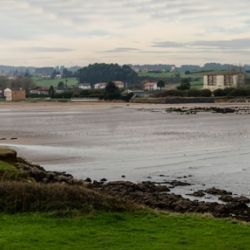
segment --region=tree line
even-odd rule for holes
[[[6,88],[17,89],[21,89],[19,88],[26,90],[27,94],[29,90],[30,89],[36,85],[30,77],[21,76],[11,79],[8,78],[4,76],[0,76],[0,89],[4,90]]]
[[[108,64],[102,63],[100,64],[96,63],[83,68],[78,71],[78,75],[80,82],[87,82],[93,84],[100,82],[108,82],[118,80],[128,83],[135,83],[138,79],[137,73],[133,70],[132,70],[130,66],[126,65],[121,66],[117,64]]]

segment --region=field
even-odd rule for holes
[[[68,217],[40,214],[8,215],[4,214],[0,215],[0,249],[96,249],[117,249],[121,250],[134,249],[152,250],[156,249],[161,250],[172,249],[170,250],[185,249],[199,249],[214,250],[249,249],[250,241],[250,225],[235,222],[208,218],[195,215],[161,214],[157,214],[150,212],[124,213],[117,213],[100,212],[91,214]]]
[[[159,73],[147,72],[140,72],[138,75],[141,77],[149,78],[157,80],[165,80],[176,77],[176,74],[179,74],[175,72],[163,72]],[[194,73],[188,74],[180,73],[180,77],[182,78],[186,78],[190,77],[191,79],[191,83],[193,88],[198,88],[198,89],[202,87],[203,83],[203,78],[202,80],[203,74],[204,73]]]
[[[70,78],[54,79],[46,79],[38,77],[34,77],[32,78],[36,86],[50,88],[48,87],[52,86],[56,87],[60,81],[62,81],[68,85],[69,87],[75,85],[79,84],[78,83],[78,82],[77,78]]]

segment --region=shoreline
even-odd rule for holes
[[[98,182],[90,179],[82,180],[75,179],[73,176],[63,172],[47,171],[43,168],[41,166],[32,164],[21,158],[17,157],[16,151],[9,149],[1,149],[0,160],[13,164],[25,177],[17,182],[12,182],[17,186],[21,183],[20,185],[28,185],[32,188],[32,183],[44,186],[51,185],[62,185],[65,187],[74,187],[73,192],[77,192],[78,189],[84,188],[90,192],[94,192],[100,196],[109,197],[115,201],[116,199],[116,204],[122,203],[122,201],[129,204],[134,204],[139,207],[143,206],[164,211],[178,212],[183,213],[192,212],[204,214],[205,213],[211,213],[214,217],[225,218],[233,218],[248,222],[250,221],[250,208],[248,205],[250,201],[246,196],[234,197],[230,191],[222,190],[215,188],[204,190],[191,194],[194,197],[200,197],[208,193],[220,197],[223,203],[198,201],[200,200],[197,199],[193,201],[171,192],[171,189],[177,186],[190,185],[192,184],[178,180],[174,180],[170,182],[162,184],[156,183],[150,181],[138,183],[134,183],[127,181],[118,181],[108,182],[105,178]],[[0,185],[4,185],[3,181]]]
[[[105,178],[112,180],[122,180],[121,175],[126,175],[128,181],[170,181],[185,175],[193,175],[188,181],[196,184],[190,188],[180,187],[175,190],[177,194],[186,194],[203,189],[203,183],[208,189],[214,186],[224,189],[228,189],[236,193],[249,197],[249,168],[247,164],[248,160],[248,132],[249,116],[233,113],[225,114],[199,111],[195,114],[182,113],[183,105],[178,106],[181,112],[166,112],[168,105],[141,105],[115,103],[87,104],[58,103],[43,105],[38,103],[34,105],[30,104],[23,106],[16,104],[8,104],[8,108],[0,108],[0,112],[3,123],[0,138],[0,145],[13,146],[26,158],[43,166],[48,170],[57,171],[65,171],[79,178],[85,179],[89,177],[98,180]],[[213,133],[209,128],[220,125]],[[158,178],[159,175],[169,175],[169,178]],[[190,110],[191,105],[185,105],[185,109]],[[245,103],[238,106],[246,107]],[[152,151],[152,147],[158,148]],[[20,124],[17,128],[16,124]]]

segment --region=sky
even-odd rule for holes
[[[62,65],[69,66],[78,65],[82,66],[97,62],[128,64],[203,64],[207,62],[214,62],[240,64],[250,64],[250,0],[211,0],[207,1],[201,0],[0,0],[0,64],[4,65],[43,66],[51,66]]]

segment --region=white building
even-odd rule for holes
[[[6,99],[6,101],[18,101],[25,100],[26,96],[26,94],[25,90],[19,89],[21,90],[12,90],[8,88],[7,87],[4,91],[4,95]]]
[[[4,91],[4,96],[6,99],[6,101],[12,101],[12,90],[8,88],[7,87]]]
[[[159,89],[157,85],[157,82],[148,81],[150,82],[145,82],[144,85],[144,90],[150,91],[154,90],[158,90]]]
[[[206,73],[204,76],[203,83],[204,81],[203,88],[205,89],[209,89],[212,91],[216,90],[216,89],[235,88],[237,88],[243,86],[245,83],[245,74],[241,72],[213,72],[211,73]]]
[[[122,81],[113,81],[113,82],[116,86],[117,87],[120,89],[126,88],[125,87],[125,83]]]
[[[105,82],[101,82],[103,83],[96,83],[94,86],[95,89],[105,89],[107,85],[107,83]]]
[[[92,88],[90,83],[80,83],[78,86],[78,88],[84,90],[88,90]]]

